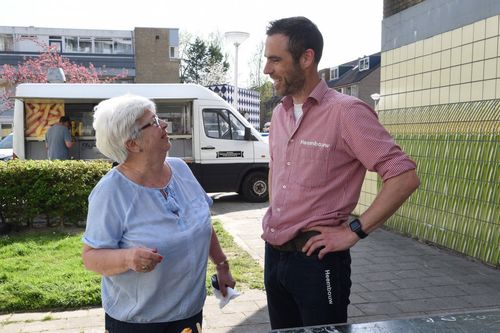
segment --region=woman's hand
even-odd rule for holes
[[[157,249],[153,249],[138,247],[134,248],[130,248],[127,254],[127,259],[128,267],[136,272],[140,272],[144,273],[149,272],[155,269],[156,265],[160,263],[164,258],[158,253]]]
[[[221,292],[224,297],[227,295],[227,287],[230,287],[234,289],[236,283],[231,274],[229,264],[226,259],[225,261],[216,265],[217,275],[219,286]]]

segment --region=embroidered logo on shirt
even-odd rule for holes
[[[310,141],[302,140],[301,138],[300,143],[301,145],[312,146],[320,148],[330,148],[330,144],[317,142],[318,141]]]

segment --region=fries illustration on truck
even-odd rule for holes
[[[43,137],[48,129],[54,124],[58,122],[61,116],[64,116],[64,103],[55,103],[45,102],[43,103],[26,103],[26,128],[25,133],[26,137]]]

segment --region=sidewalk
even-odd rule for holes
[[[352,277],[351,304],[349,308],[349,323],[377,321],[391,319],[439,315],[493,309],[500,309],[500,271],[463,257],[383,230],[378,230],[360,242],[351,250],[352,262]],[[255,333],[268,332],[270,329],[264,292],[253,290],[244,292],[221,311],[212,296],[208,297],[204,309],[204,320],[203,333]],[[103,331],[103,309],[92,309],[65,312],[0,315],[0,333],[18,332],[90,333]],[[236,196],[214,196],[213,216],[219,219],[227,231],[232,234],[236,242],[262,264],[264,256],[264,242],[260,239],[261,229],[261,219],[265,212],[267,204],[252,204],[243,202]]]

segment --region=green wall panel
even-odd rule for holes
[[[500,266],[500,100],[492,100],[379,111],[379,118],[405,152],[417,162],[417,171],[421,180],[421,186],[386,224],[390,228],[412,236],[459,252],[495,266]],[[378,185],[379,190],[381,186],[380,179]]]

